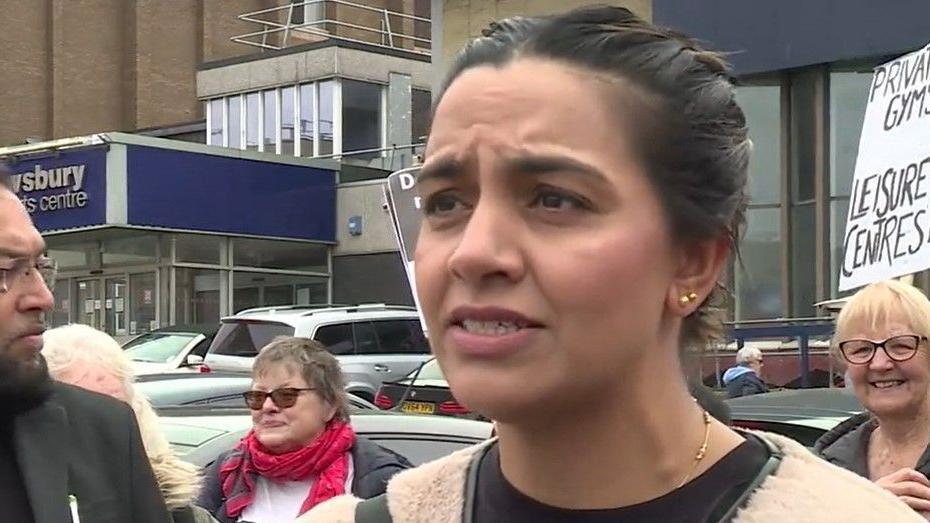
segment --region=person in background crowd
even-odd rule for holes
[[[858,292],[848,301],[839,315],[833,345],[834,355],[847,363],[853,391],[867,411],[845,421],[819,439],[814,449],[829,462],[872,480],[925,516],[930,517],[930,380],[930,301],[922,292],[910,285],[895,280],[870,284]]]
[[[681,347],[705,347],[722,334],[716,283],[739,235],[745,206],[749,151],[746,125],[723,59],[678,33],[655,26],[618,7],[590,7],[551,17],[511,18],[494,24],[460,53],[439,93],[423,164],[415,180],[423,216],[415,251],[416,289],[433,351],[457,400],[497,423],[497,438],[396,475],[383,496],[364,501],[345,495],[320,505],[298,520],[302,523],[397,522],[656,522],[819,523],[827,521],[922,521],[907,506],[869,482],[818,459],[796,441],[774,435],[734,431],[713,418],[690,396],[680,360]]]
[[[208,523],[214,520],[206,510],[192,505],[200,487],[200,472],[197,467],[181,460],[171,448],[163,433],[157,416],[150,403],[144,396],[135,393],[133,382],[135,378],[130,361],[116,341],[107,334],[88,326],[75,324],[45,331],[42,353],[46,359],[51,376],[56,380],[116,398],[129,404],[135,413],[145,449],[159,487],[175,523]]]
[[[206,482],[198,503],[209,510],[222,522],[278,523],[292,520],[323,501],[348,492],[365,499],[383,493],[388,480],[399,471],[412,466],[405,458],[356,435],[351,428],[342,372],[338,360],[319,343],[306,338],[280,337],[262,349],[254,362],[252,391],[245,393],[245,400],[252,413],[253,429],[234,449],[221,455],[206,473]]]
[[[723,376],[723,381],[726,387],[728,397],[733,398],[768,392],[768,388],[760,377],[763,365],[763,357],[760,349],[753,347],[743,347],[736,353],[736,366],[727,369]]]
[[[122,402],[72,386],[53,382],[50,378],[45,360],[41,355],[44,314],[53,308],[54,263],[44,256],[45,244],[21,202],[8,187],[5,174],[0,193],[0,492],[3,498],[0,520],[14,522],[70,522],[74,511],[83,522],[112,521],[142,523],[168,523],[170,518],[145,454],[138,427],[131,409]]]

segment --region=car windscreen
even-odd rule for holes
[[[167,363],[176,357],[199,334],[195,333],[147,333],[131,341],[124,346],[125,354],[133,361],[157,363]]]
[[[247,357],[257,356],[259,350],[279,336],[293,336],[295,331],[293,327],[284,323],[248,320],[230,320],[222,323],[208,351],[211,354]]]

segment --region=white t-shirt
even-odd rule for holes
[[[275,523],[292,521],[299,516],[300,510],[314,483],[315,478],[303,481],[275,481],[260,477],[256,477],[254,501],[242,511],[238,521],[257,523]],[[350,493],[354,475],[352,455],[349,455],[348,474],[345,485],[346,493]]]

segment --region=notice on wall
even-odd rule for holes
[[[416,243],[422,218],[422,213],[420,209],[420,200],[416,190],[416,170],[405,170],[394,173],[387,178],[385,193],[396,239],[399,247],[408,281],[419,315],[423,332],[428,336],[427,326],[420,306],[416,288],[414,255],[416,248]]]
[[[930,268],[930,44],[922,49],[877,67],[874,72],[864,119],[858,155],[853,179],[844,244],[844,257],[839,280],[839,290],[843,291]]]

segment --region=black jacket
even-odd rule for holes
[[[818,439],[815,444],[814,450],[821,457],[832,464],[851,471],[865,478],[869,478],[868,459],[868,449],[870,437],[876,426],[871,415],[866,412],[854,416],[841,423]],[[930,478],[930,445],[920,457],[915,469]]]
[[[403,456],[358,436],[350,452],[353,460],[353,480],[350,492],[359,498],[367,499],[384,493],[388,480],[403,469],[412,468],[412,464]],[[229,523],[233,521],[227,513],[219,475],[219,467],[231,450],[220,455],[205,471],[204,485],[196,504],[208,510],[221,523]]]
[[[725,383],[728,398],[734,398],[756,394],[768,392],[767,386],[755,372],[750,371],[742,374]]]
[[[72,523],[68,502],[69,494],[76,497],[81,521],[85,523],[167,523],[171,521],[143,447],[134,414],[128,405],[117,400],[65,384],[54,383],[52,396],[40,406],[16,417],[13,422],[13,444],[23,481],[36,523]]]

